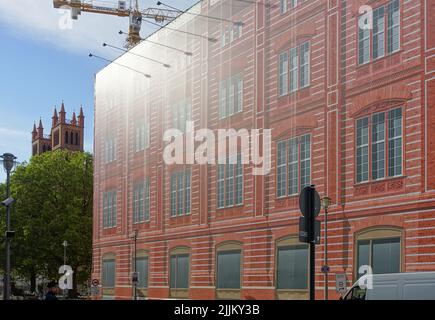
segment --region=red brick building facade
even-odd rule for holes
[[[335,274],[346,273],[348,287],[357,279],[359,266],[368,265],[376,272],[406,272],[435,270],[435,118],[435,24],[435,0],[364,0],[262,1],[255,4],[248,1],[201,1],[169,26],[152,35],[134,49],[97,74],[95,93],[95,147],[93,277],[102,281],[104,298],[132,299],[131,273],[136,269],[140,274],[139,296],[148,298],[235,299],[303,299],[308,297],[308,248],[298,241],[298,194],[303,186],[314,183],[321,196],[332,198],[328,219],[329,298],[336,298]],[[203,128],[272,129],[271,172],[263,176],[252,176],[253,165],[167,165],[163,160],[165,145],[164,132],[172,127],[185,131],[184,120],[194,120],[196,130]],[[324,226],[322,222],[321,242],[316,248],[316,296],[323,299],[324,275],[320,269],[324,261]],[[364,4],[373,8],[373,29],[359,28]],[[170,64],[170,69],[147,60],[145,56]],[[135,255],[133,234],[138,234]],[[218,21],[205,16],[225,17]],[[324,220],[323,209],[318,219]]]

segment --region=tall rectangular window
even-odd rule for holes
[[[217,257],[217,289],[240,289],[241,275],[240,276],[241,264],[241,250],[234,250],[232,251],[228,251],[218,252]]]
[[[301,139],[300,146],[300,171],[301,169],[300,177],[300,190],[301,190],[306,186],[310,185],[310,180],[311,174],[310,176],[311,168],[311,154],[310,137],[309,135],[305,135],[300,138]]]
[[[402,175],[403,171],[402,164],[403,153],[402,148],[403,133],[402,122],[402,108],[397,108],[384,112],[376,113],[370,117],[366,117],[357,120],[356,127],[356,183],[369,181],[369,169],[371,173],[370,180],[376,180],[386,177],[386,171],[389,178]],[[371,160],[369,163],[369,154],[371,154]],[[388,156],[388,168],[386,159]]]
[[[277,181],[277,197],[281,197],[286,196],[286,171],[287,161],[286,157],[287,141],[281,141],[277,143],[277,173],[276,177]]]
[[[385,113],[380,113],[372,116],[372,179],[376,180],[384,177],[385,175]]]
[[[278,150],[277,151],[277,197],[299,194],[298,193],[301,189],[311,183],[311,134],[307,134],[302,136],[292,138],[288,140],[281,141],[277,143]]]
[[[185,187],[184,192],[185,190],[184,197],[184,213],[187,214],[191,212],[191,170],[186,170],[184,173],[184,179]]]
[[[134,186],[133,199],[133,222],[136,223],[147,221],[150,219],[150,187],[149,178],[147,178],[144,183],[140,183]]]
[[[287,1],[289,0],[280,0],[280,13],[283,14],[287,12]]]
[[[356,148],[357,152],[356,159],[357,165],[356,163],[357,171],[356,178],[357,182],[363,182],[368,180],[368,134],[369,136],[368,129],[368,117],[361,119],[357,120],[357,135]]]
[[[239,205],[243,204],[243,166],[241,154],[237,154],[237,163],[235,166],[235,194],[235,205]]]
[[[278,247],[277,254],[277,284],[276,282],[277,289],[295,289],[304,290],[308,288],[308,261],[309,253],[306,245],[297,245],[293,246]]]
[[[300,88],[304,88],[308,86],[309,86],[310,80],[310,47],[309,42],[306,42],[301,45],[300,52]]]
[[[237,153],[237,156],[229,157],[227,159],[227,164],[219,164],[217,168],[217,208],[231,207],[235,205],[243,205],[243,189],[244,179],[243,170],[242,155]]]
[[[243,76],[240,74],[238,74],[233,76],[228,79],[220,81],[219,88],[219,118],[222,119],[230,116],[234,114],[242,111],[243,107]]]
[[[133,200],[133,221],[134,223],[138,223],[144,221],[144,184],[140,183],[134,187]]]
[[[170,289],[185,289],[189,288],[189,254],[179,254],[177,255],[171,255],[170,260]]]
[[[115,260],[113,259],[106,259],[108,260],[103,260],[102,265],[102,284],[103,288],[114,288],[115,286]]]
[[[310,42],[307,41],[296,47],[290,49],[289,56],[286,52],[281,54],[279,60],[279,87],[280,95],[285,95],[288,91],[288,72],[290,81],[289,92],[291,93],[309,86],[310,84]]]
[[[217,198],[218,196],[217,203],[217,208],[221,208],[225,207],[225,165],[223,164],[218,164],[217,171],[218,169],[217,180]]]
[[[105,146],[105,157],[106,163],[110,163],[116,160],[116,141],[114,137],[109,137],[106,139]]]
[[[108,191],[110,192],[105,192],[103,196],[103,228],[111,228],[116,226],[116,221],[117,217],[116,210],[116,191]]]
[[[137,257],[136,260],[136,269],[138,273],[139,277],[139,281],[138,286],[140,288],[147,288],[148,286],[148,271],[149,267],[148,262],[148,257]]]
[[[173,217],[177,215],[177,175],[176,173],[172,173],[171,176],[171,183],[170,181],[171,189],[171,216]]]
[[[172,217],[190,214],[191,208],[191,169],[185,169],[187,170],[177,172],[173,172],[171,175],[170,188],[171,186],[171,199],[170,204]]]
[[[388,138],[388,152],[389,156],[388,171],[390,177],[397,176],[402,174],[402,108],[398,108],[388,111],[388,131],[389,129]]]
[[[299,70],[299,61],[298,48],[294,48],[290,49],[290,92],[294,92],[298,89],[299,75],[298,68]]]
[[[367,63],[372,59],[376,59],[385,56],[385,49],[389,55],[390,54],[396,52],[400,49],[400,32],[401,27],[400,16],[400,0],[390,0],[388,5],[381,6],[373,10],[373,27],[369,28],[367,16],[363,15],[359,17],[358,26],[358,63],[361,65]],[[371,46],[373,50],[369,50]]]
[[[150,139],[149,123],[147,122],[144,122],[137,124],[135,128],[135,133],[134,148],[135,152],[142,151],[148,148],[149,147]]]
[[[225,184],[226,192],[226,206],[229,207],[233,205],[234,203],[234,166],[231,164],[229,164],[229,160],[227,160],[226,171],[226,186]]]
[[[299,169],[299,149],[298,138],[293,138],[289,140],[288,157],[288,194],[293,195],[298,193]]]
[[[279,59],[279,95],[282,96],[287,94],[288,92],[288,56],[287,52],[285,52],[280,54]]]
[[[184,189],[185,184],[184,179],[184,172],[178,172],[177,177],[177,183],[178,189],[177,187],[178,192],[177,197],[178,201],[177,202],[177,214],[179,215],[183,215],[184,208],[183,204],[184,198],[185,200]]]
[[[383,6],[373,11],[373,59],[379,58],[384,56],[385,48],[385,10]]]
[[[227,101],[227,89],[226,82],[225,80],[221,80],[219,86],[219,118],[222,119],[226,117],[227,115],[226,109]]]
[[[370,29],[368,28],[361,28],[359,25],[358,30],[358,44],[359,42],[358,50],[359,64],[364,64],[370,61]],[[361,16],[360,19],[364,19]]]
[[[388,6],[388,25],[387,29],[388,37],[387,41],[388,47],[388,54],[397,51],[400,47],[400,0],[391,0]]]
[[[173,104],[171,109],[172,111],[172,122],[173,128],[179,129],[180,131],[185,132],[186,132],[186,121],[191,121],[192,119],[191,118],[192,108],[191,104],[188,100],[184,99],[178,103]]]

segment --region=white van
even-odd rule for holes
[[[345,300],[435,300],[435,272],[416,272],[412,273],[405,273],[383,274],[365,275],[360,278],[347,292],[342,299]]]

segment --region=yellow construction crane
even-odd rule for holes
[[[123,17],[129,17],[130,21],[129,26],[129,33],[124,46],[128,49],[133,47],[141,41],[140,32],[143,18],[148,19],[153,19],[158,23],[170,22],[180,15],[182,12],[176,10],[155,8],[149,8],[141,11],[138,4],[138,0],[135,0],[134,6],[131,0],[128,8],[126,2],[127,1],[118,1],[118,4],[106,1],[82,0],[53,0],[53,7],[59,9],[67,9],[71,10],[71,15],[72,19],[77,20],[81,12],[85,12]]]

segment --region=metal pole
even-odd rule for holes
[[[327,269],[328,266],[328,239],[327,235],[328,217],[328,210],[329,209],[325,208],[325,224],[324,243],[324,264]],[[325,288],[325,295],[324,293],[325,300],[328,300],[328,271],[326,268],[324,273],[325,281],[324,279],[325,282],[324,284]]]
[[[10,230],[10,206],[6,206],[6,219],[7,225],[6,227],[7,231],[6,238],[6,250],[5,255],[6,253],[6,257],[5,261],[6,261],[4,281],[4,300],[9,300],[10,298],[11,290],[10,286],[11,286],[10,272],[11,267],[10,262],[10,240],[8,236],[7,235],[9,234]],[[6,199],[10,197],[10,172],[8,169],[7,171],[6,195]]]
[[[68,245],[67,241],[65,241],[63,242],[64,250],[64,266],[66,265],[67,255],[67,245]],[[68,289],[64,289],[63,291],[64,299],[67,299],[68,295]]]
[[[135,230],[134,237],[134,273],[138,272],[137,271],[137,248],[136,250],[137,244],[137,240],[138,232],[139,231]],[[134,300],[137,300],[137,282],[135,282],[134,285]]]
[[[310,243],[310,300],[313,301],[315,300],[315,242],[313,241],[311,242]]]
[[[309,226],[310,244],[310,300],[313,301],[315,300],[315,226],[315,222],[314,209],[312,206],[314,203],[314,197],[315,189],[314,185],[311,185],[310,200],[308,206],[309,217],[307,217],[310,221]]]

